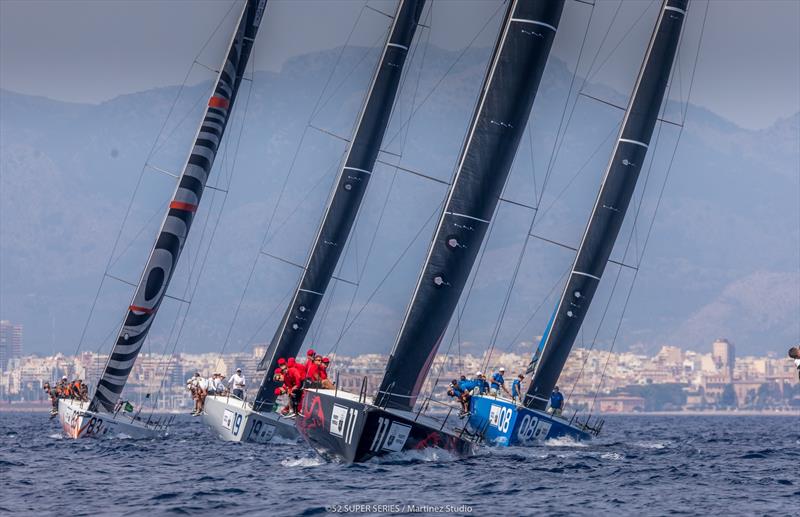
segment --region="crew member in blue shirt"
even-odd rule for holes
[[[504,380],[505,368],[501,367],[499,370],[492,375],[492,379],[490,387],[490,394],[493,396],[497,396],[500,389],[502,389],[507,395],[511,395],[505,385]]]
[[[470,380],[466,379],[466,377],[462,375],[458,385],[461,391],[461,396],[460,398],[462,406],[462,410],[460,416],[466,416],[469,412],[469,401],[472,395],[472,390],[478,387],[478,380]]]
[[[517,379],[512,382],[512,400],[518,403],[521,399],[521,395],[522,387],[521,383],[524,379],[524,374],[519,374]]]
[[[484,374],[480,371],[478,371],[474,380],[475,386],[478,390],[476,394],[482,395],[488,393],[490,387],[488,382]]]
[[[554,416],[560,416],[562,412],[564,401],[564,397],[560,392],[558,387],[556,386],[553,391],[550,397],[550,407],[549,412]]]

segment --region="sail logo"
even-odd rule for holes
[[[496,428],[501,432],[506,433],[509,428],[513,410],[509,408],[492,404],[490,409],[489,420],[489,425]]]

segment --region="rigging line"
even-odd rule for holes
[[[370,6],[366,4],[366,9],[368,9],[380,14],[388,18],[393,20],[394,16],[378,9]]]
[[[310,128],[328,135],[349,144],[352,142],[347,138],[343,137],[337,134],[325,129],[312,124],[308,124]]]
[[[521,327],[517,333],[508,343],[508,344],[504,350],[509,351],[511,346],[520,338],[522,334],[533,319],[538,313],[548,300],[554,293],[557,287],[562,284],[571,270],[571,263],[562,274],[555,281],[546,295]]]
[[[668,179],[671,174],[674,162],[683,132],[681,127],[671,155],[663,183],[662,184],[656,204],[653,217],[650,222],[643,245],[642,255],[640,258],[640,265],[652,233],[657,213],[662,201]],[[618,337],[621,326],[638,274],[638,268],[634,274],[621,314],[614,337],[612,341],[606,361],[604,365],[599,383],[592,402],[591,410],[593,410],[596,402],[597,395],[602,387],[605,377],[610,356]],[[708,2],[706,8],[703,19],[695,62],[693,68],[689,86],[687,93],[687,104],[689,103],[694,82],[697,64],[704,34],[710,2]]]
[[[632,34],[633,30],[641,21],[645,14],[650,10],[657,0],[651,0],[648,5],[644,8],[642,12],[623,34],[622,38],[617,43],[604,59],[604,60],[592,74],[591,68],[587,74],[585,83],[587,83],[595,78],[595,77],[603,68],[624,41]]]
[[[367,0],[365,1],[351,28],[344,45],[339,50],[338,56],[326,81],[322,89],[321,94],[311,112],[310,121],[314,119],[318,113],[318,107],[321,111],[320,103],[328,87],[333,79],[333,76],[340,63],[343,56],[344,52],[352,38],[354,34],[367,5]],[[348,77],[352,71],[344,76]],[[337,92],[335,89],[333,93]],[[368,54],[369,50],[365,53]]]
[[[393,168],[418,177],[432,181],[436,183],[444,185],[450,187],[450,182],[410,169],[382,160],[376,160],[376,162]]]
[[[617,19],[623,2],[623,0],[619,0],[611,20],[600,42],[589,66],[583,78],[579,91],[582,91],[586,85],[589,77],[606,42]],[[576,65],[576,74],[580,64],[579,61]],[[590,27],[588,23],[587,28],[587,34]]]
[[[498,2],[498,6],[492,15],[488,17],[484,24],[457,57],[415,109],[413,111],[407,120],[395,133],[392,137],[385,141],[387,149],[394,140],[405,128],[411,121],[417,113],[436,91],[441,84],[449,75],[453,69],[461,60],[490,23],[496,18],[498,13],[506,2]]]
[[[572,76],[557,130],[555,140],[548,161],[541,191],[536,200],[536,209],[533,214],[529,228],[519,255],[503,302],[499,316],[492,333],[486,361],[490,360],[496,346],[497,341],[519,273],[539,212],[540,207],[551,176],[554,169],[557,157],[560,153],[577,104],[577,95],[572,105],[569,116],[566,115],[569,105],[569,101],[573,91],[584,52],[587,39],[595,11],[593,4],[578,53],[575,69]],[[528,136],[531,141],[531,162],[533,165],[533,146],[532,137]],[[532,133],[529,122],[529,135]]]
[[[624,112],[627,108],[613,103],[595,96],[593,96],[584,92],[580,92],[578,95],[588,98],[603,104]],[[657,122],[661,122],[679,127],[682,127],[683,122],[676,122],[665,118],[659,117]]]
[[[347,326],[345,330],[337,340],[336,347],[361,314],[369,304],[374,296],[383,285],[388,278],[394,271],[406,254],[417,240],[427,226],[442,209],[444,204],[444,200],[436,206],[434,210],[417,232],[400,255],[392,265],[382,279],[375,288]]]
[[[362,54],[358,61],[344,74],[342,79],[327,97],[324,103],[318,107],[313,116],[315,118],[322,113],[322,112],[347,83],[352,80],[352,76],[370,56],[376,53],[380,55],[383,51],[383,46],[378,47],[382,41],[386,40],[388,36],[388,31],[392,28],[389,26],[386,33],[380,34],[367,48]],[[380,67],[380,56],[376,65]]]
[[[530,169],[531,171],[531,177],[533,185],[534,191],[534,202],[538,204],[539,198],[539,194],[538,185],[536,177],[536,171],[534,151],[533,136],[533,132],[529,121],[527,128],[529,148],[529,157],[531,165]]]

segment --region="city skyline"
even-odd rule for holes
[[[771,409],[800,410],[800,381],[793,363],[782,356],[737,356],[734,345],[727,340],[719,339],[710,344],[705,351],[682,350],[672,346],[664,346],[654,355],[577,348],[570,357],[559,380],[571,410],[614,412],[665,411],[727,409]],[[190,400],[184,384],[196,371],[209,378],[213,372],[229,376],[236,368],[241,368],[252,391],[262,375],[255,369],[267,345],[255,343],[249,352],[164,355],[143,353],[138,359],[128,383],[126,400],[164,410],[187,409]],[[25,356],[9,363],[12,368],[0,372],[0,400],[9,404],[30,402],[47,403],[42,387],[44,382],[56,382],[62,375],[82,379],[90,385],[102,371],[108,355],[85,351],[77,356]],[[493,372],[504,366],[508,383],[526,369],[527,357],[516,353],[488,351],[479,355],[449,356],[438,354],[425,384],[425,391],[438,401],[449,402],[445,392],[450,379],[464,375],[471,377],[476,371]],[[387,357],[380,354],[364,354],[357,356],[332,356],[331,378],[338,380],[340,389],[353,392],[361,390],[364,381],[370,393],[380,385]],[[530,380],[526,375],[523,385]]]

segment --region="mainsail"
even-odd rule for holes
[[[275,400],[274,389],[280,384],[274,382],[270,374],[277,365],[278,358],[297,355],[324,296],[352,228],[373,170],[388,123],[401,78],[405,61],[426,0],[400,0],[385,46],[357,123],[356,129],[311,251],[299,283],[268,349],[259,365],[259,369],[267,371],[259,389],[254,408],[259,410],[272,404]]]
[[[94,412],[101,407],[112,412],[165,295],[187,237],[231,113],[263,14],[267,0],[246,0],[222,67],[218,75],[201,124],[199,128],[188,160],[179,178],[178,184],[125,318],[89,408]]]
[[[668,81],[675,58],[689,0],[664,0],[630,100],[616,144],[569,277],[555,312],[529,367],[534,373],[524,401],[527,407],[541,410],[546,408],[551,392],[559,377],[600,281],[620,230],[640,173],[663,101]]]
[[[509,4],[459,160],[458,166],[432,243],[389,361],[376,400],[376,405],[408,410],[413,407],[479,251],[513,162],[519,142],[526,126],[562,13],[564,2],[552,0],[513,0]]]

